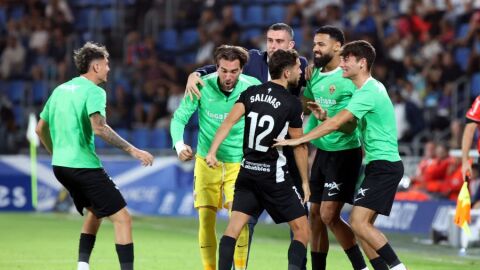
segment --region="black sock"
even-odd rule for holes
[[[378,257],[371,260],[370,259],[370,264],[371,264],[374,270],[388,270],[389,268],[385,261],[380,257]]]
[[[390,243],[386,243],[384,246],[377,250],[376,251],[380,256],[387,264],[390,268],[391,268],[401,263],[396,254],[392,248],[389,244]]]
[[[219,253],[218,270],[228,270],[232,269],[232,265],[234,254],[236,239],[225,235],[223,235],[220,241],[219,246]]]
[[[296,240],[292,240],[288,251],[288,270],[300,270],[306,255],[306,248],[302,242]]]
[[[130,243],[125,245],[117,244],[115,245],[121,268],[121,270],[133,270],[134,268],[134,248],[133,243]]]
[[[80,237],[79,246],[79,256],[78,261],[80,262],[84,262],[89,263],[89,259],[95,243],[96,237],[95,235],[89,234],[81,233]]]
[[[364,260],[363,256],[358,245],[356,243],[354,246],[346,250],[345,251],[349,259],[350,260],[354,270],[360,270],[366,268],[366,264]]]
[[[312,270],[325,270],[326,268],[326,262],[327,254],[329,253],[317,252],[311,252],[311,258]]]

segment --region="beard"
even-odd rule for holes
[[[314,55],[314,60],[313,60],[315,68],[322,68],[332,60],[333,56],[330,54],[324,54],[324,55],[320,57],[315,57]]]

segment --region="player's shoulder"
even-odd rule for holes
[[[262,57],[264,56],[266,52],[256,49],[251,49],[247,52],[249,53],[249,57],[254,57],[254,58],[258,57]]]
[[[215,72],[201,76],[201,79],[204,81],[212,81],[212,80],[216,81],[218,77],[218,72]]]
[[[252,86],[250,85],[257,85],[261,84],[261,81],[256,78],[255,77],[243,74],[240,74],[238,81],[242,83],[245,84]]]

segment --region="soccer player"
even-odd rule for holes
[[[340,216],[341,209],[345,203],[353,204],[355,188],[359,176],[362,159],[362,151],[358,133],[357,130],[349,134],[339,131],[335,131],[311,142],[317,147],[316,155],[311,169],[310,188],[311,192],[310,221],[312,234],[311,243],[312,270],[325,270],[329,243],[326,225],[331,230],[351,261],[354,270],[365,269],[366,265],[354,235],[350,227]],[[313,49],[314,57],[314,68],[311,79],[307,83],[304,93],[304,104],[315,102],[324,110],[320,120],[310,116],[309,125],[314,121],[314,125],[334,116],[347,106],[356,88],[352,81],[342,76],[343,72],[339,66],[340,62],[340,50],[345,41],[344,34],[339,28],[331,26],[322,26],[315,32]],[[372,262],[374,267],[378,260],[387,267],[376,255]]]
[[[347,106],[333,117],[327,119],[320,125],[308,133],[299,138],[279,142],[274,146],[293,145],[298,145],[327,135],[343,127],[350,122],[356,119],[358,122],[366,154],[366,163],[365,178],[354,200],[354,205],[350,217],[350,224],[355,235],[375,250],[391,269],[400,270],[406,269],[399,259],[386,238],[373,224],[378,214],[389,215],[393,202],[397,187],[403,175],[403,165],[399,155],[394,111],[392,103],[383,84],[371,77],[371,70],[376,54],[372,45],[365,41],[361,40],[350,42],[342,47],[340,67],[342,68],[344,77],[351,79],[357,88]],[[322,110],[317,106],[314,110],[318,113]]]
[[[293,29],[289,25],[282,23],[276,23],[269,27],[266,34],[266,51],[261,51],[254,49],[249,50],[249,60],[243,69],[243,74],[251,76],[256,78],[262,82],[266,82],[270,80],[271,76],[268,65],[269,59],[274,52],[279,49],[287,50],[293,49],[295,45]],[[215,72],[215,66],[211,65],[199,69],[189,75],[188,81],[186,87],[186,95],[192,96],[194,95],[200,98],[201,93],[198,89],[198,85],[205,85],[201,76],[210,73]],[[284,147],[284,155],[286,156],[290,174],[295,186],[302,196],[302,185],[300,176],[294,159],[293,150],[289,147]],[[289,86],[288,90],[296,96],[299,96],[301,89],[306,83],[304,76],[308,62],[305,57],[299,57],[301,64],[302,73],[298,85],[294,86]],[[255,225],[258,221],[252,218],[249,223],[250,235],[250,242],[253,235]],[[306,269],[306,260],[302,269]]]
[[[240,232],[251,216],[258,218],[265,208],[276,223],[288,222],[294,235],[288,251],[289,270],[298,270],[302,267],[310,234],[308,223],[303,205],[310,195],[308,184],[307,167],[307,149],[305,145],[294,147],[295,158],[302,178],[302,186],[305,196],[303,200],[292,182],[282,149],[271,147],[275,138],[284,138],[288,131],[292,138],[296,138],[303,134],[302,123],[302,110],[300,101],[288,92],[289,86],[295,87],[298,83],[301,74],[300,63],[297,52],[293,50],[278,50],[269,58],[269,70],[272,80],[259,86],[252,86],[242,93],[232,110],[218,130],[207,155],[207,164],[212,167],[218,166],[217,153],[221,144],[238,121],[245,116],[245,124],[243,146],[243,158],[240,171],[235,186],[235,192],[232,210],[232,216],[219,245],[219,270],[230,270],[235,245]]]
[[[219,150],[219,159],[222,165],[213,169],[207,166],[205,159],[216,131],[232,108],[241,93],[250,86],[261,84],[256,78],[241,74],[244,66],[248,59],[248,52],[243,48],[236,46],[222,45],[215,50],[214,59],[217,66],[217,72],[204,76],[205,85],[201,87],[203,94],[202,99],[184,97],[179,108],[175,111],[171,124],[172,141],[181,161],[186,161],[193,158],[193,152],[190,146],[185,144],[183,140],[183,134],[185,126],[194,112],[199,110],[199,134],[198,151],[195,159],[194,182],[194,206],[198,209],[199,217],[199,236],[200,252],[205,270],[216,270],[216,259],[217,243],[215,226],[217,210],[223,207],[230,209],[233,198],[234,186],[240,166],[240,162],[242,158],[242,144],[243,138],[244,120],[236,124]],[[235,269],[246,269],[248,248],[248,226],[242,232],[241,239],[236,251]],[[224,195],[225,203],[221,200]]]
[[[53,91],[40,115],[40,120],[36,129],[42,143],[49,153],[53,155],[52,160],[54,174],[60,183],[70,192],[78,212],[83,216],[83,208],[87,209],[86,217],[81,231],[79,249],[78,270],[89,270],[89,258],[93,248],[98,230],[104,217],[108,217],[114,224],[116,249],[122,270],[134,270],[134,251],[131,228],[131,218],[126,208],[126,203],[118,189],[103,168],[100,160],[95,152],[94,136],[97,136],[141,161],[143,166],[152,166],[153,156],[148,152],[138,149],[119,136],[106,122],[106,92],[97,85],[106,81],[109,70],[108,53],[105,47],[88,41],[84,46],[74,52],[74,61],[80,76],[60,85]]]

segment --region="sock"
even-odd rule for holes
[[[380,256],[387,264],[390,268],[392,268],[401,263],[391,246],[390,247],[389,243],[386,243],[384,246],[377,250],[376,251]]]
[[[233,238],[225,235],[221,238],[219,246],[219,255],[218,266],[219,266],[218,270],[230,270],[232,267],[232,263],[234,254],[236,239]]]
[[[327,254],[329,253],[317,252],[313,252],[312,250],[311,254],[311,258],[312,270],[325,270],[326,268],[326,262]]]
[[[81,233],[79,243],[79,253],[78,262],[84,262],[87,264],[89,263],[89,259],[95,243],[96,237],[95,235],[89,234]]]
[[[79,261],[81,262],[78,262],[77,270],[89,270],[89,264],[85,262]]]
[[[394,270],[407,270],[407,269],[403,263],[401,263],[397,265],[389,269]]]
[[[376,257],[378,258],[371,259],[370,262],[370,263],[374,269],[375,270],[389,270],[389,268],[385,261],[380,257]]]
[[[247,262],[249,246],[249,230],[248,225],[245,225],[242,229],[240,234],[236,242],[235,250],[234,255],[234,262],[235,270],[245,270],[247,267]]]
[[[358,270],[359,270],[363,269],[367,267],[362,254],[358,245],[356,243],[355,245],[345,251],[353,267],[353,269]]]
[[[129,243],[124,245],[118,244],[115,245],[121,268],[119,269],[124,270],[133,270],[134,268],[134,248],[133,243]]]
[[[304,244],[299,241],[293,239],[289,247],[288,254],[288,270],[300,270],[303,262],[306,255],[306,248]]]
[[[199,208],[199,239],[200,253],[203,265],[204,270],[216,270],[216,257],[217,247],[216,230],[215,232],[216,224],[216,211],[208,208]]]

